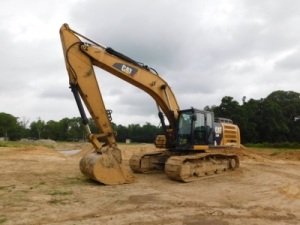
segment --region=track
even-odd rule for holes
[[[173,156],[168,159],[165,165],[165,173],[170,179],[185,182],[189,182],[198,180],[203,177],[210,176],[222,173],[239,167],[239,158],[235,155],[218,154],[208,153],[199,153],[199,154],[184,156]]]
[[[178,155],[174,152],[168,151],[157,151],[145,153],[135,154],[131,157],[129,164],[132,170],[137,173],[145,173],[158,170],[164,170],[166,174],[170,179],[179,181],[184,182],[189,182],[197,180],[203,177],[210,176],[222,173],[239,167],[239,159],[236,155],[232,154],[208,153],[191,153],[187,155]]]

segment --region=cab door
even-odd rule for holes
[[[196,115],[196,120],[194,124],[194,133],[193,131],[194,136],[193,140],[195,145],[204,145],[211,144],[211,142],[213,142],[212,132],[213,124],[213,116],[211,112],[204,111],[200,111],[195,113]]]

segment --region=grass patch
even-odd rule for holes
[[[66,199],[53,199],[48,201],[49,204],[58,205],[65,205],[66,203]]]
[[[65,178],[67,186],[68,185],[73,185],[77,184],[82,185],[82,183],[86,181],[86,177],[82,175],[76,175],[78,176],[67,177]]]
[[[56,196],[60,196],[71,195],[73,194],[73,191],[69,190],[53,190],[49,192],[48,195]]]
[[[0,190],[11,191],[13,189],[15,189],[16,185],[9,185],[7,186],[0,186]]]
[[[65,196],[74,194],[73,193],[73,191],[69,190],[53,190],[49,192],[48,191],[48,195],[55,196],[57,196],[47,202],[50,204],[55,205],[63,205],[67,204],[69,200],[62,197],[60,196]]]
[[[4,215],[0,215],[0,224],[1,224],[7,221],[7,217]]]
[[[45,147],[54,149],[56,147],[51,144],[44,143],[32,141],[27,142],[17,141],[3,141],[1,142],[0,143],[0,147],[13,147],[17,148],[33,146],[43,146]]]
[[[26,143],[15,141],[2,141],[4,142],[0,142],[0,147],[20,147],[29,146],[32,144]]]
[[[38,146],[42,146],[52,149],[56,148],[55,147],[55,146],[51,144],[43,144],[37,143],[33,145]]]
[[[33,189],[38,188],[44,185],[46,185],[46,182],[45,181],[41,181],[41,182],[34,184],[31,185],[30,189]]]

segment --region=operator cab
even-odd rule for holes
[[[176,149],[181,149],[190,150],[194,149],[194,145],[209,145],[213,144],[214,140],[213,128],[214,120],[214,116],[213,112],[191,108],[191,109],[179,111],[179,116],[177,132],[178,138],[177,137]]]

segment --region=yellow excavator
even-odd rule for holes
[[[93,67],[98,67],[146,92],[153,98],[157,105],[159,118],[165,134],[156,136],[155,144],[158,150],[151,152],[145,152],[138,154],[133,154],[129,161],[131,171],[138,173],[144,173],[155,170],[164,170],[167,176],[171,179],[184,182],[194,181],[207,176],[214,175],[227,171],[233,170],[239,166],[239,159],[236,152],[240,147],[240,134],[238,126],[234,125],[231,120],[223,118],[214,118],[213,112],[193,108],[182,110],[180,109],[174,94],[167,82],[160,77],[155,70],[121,53],[97,43],[71,29],[67,24],[63,24],[60,29],[60,35],[64,54],[65,62],[69,77],[69,83],[87,133],[87,137],[96,151],[87,154],[80,160],[80,170],[86,176],[101,183],[109,185],[130,183],[134,182],[134,176],[128,170],[122,160],[122,153],[116,142],[116,135],[111,126],[111,111],[106,110]],[[91,133],[83,104],[84,103],[99,130],[99,134]]]

